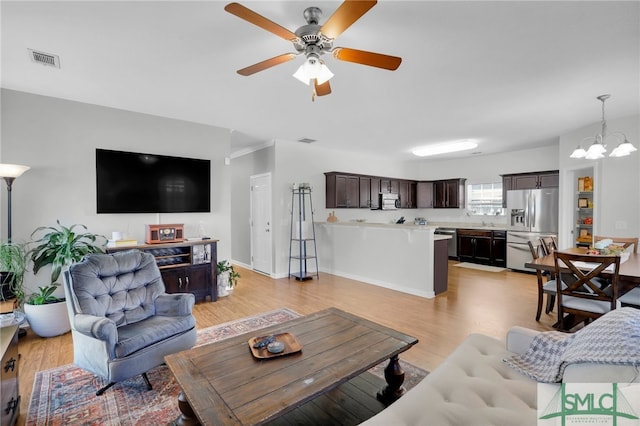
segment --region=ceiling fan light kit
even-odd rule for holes
[[[240,75],[248,76],[294,59],[297,55],[304,54],[305,61],[292,76],[309,86],[313,80],[314,86],[313,100],[316,96],[323,96],[331,93],[329,81],[334,75],[320,58],[323,54],[330,53],[335,59],[390,70],[396,70],[402,61],[399,57],[341,47],[333,47],[334,40],[376,4],[377,0],[345,0],[323,25],[319,25],[319,21],[322,16],[322,11],[317,7],[309,7],[305,9],[303,15],[308,24],[299,27],[294,33],[283,27],[238,3],[230,3],[225,6],[226,11],[292,43],[296,53],[287,53],[263,61],[237,71]]]
[[[578,145],[569,157],[579,159],[583,158],[591,160],[597,160],[605,157],[606,149],[606,142],[608,138],[613,137],[618,140],[618,144],[609,155],[611,157],[623,157],[629,155],[638,149],[631,143],[623,132],[614,132],[607,135],[607,125],[605,117],[605,101],[611,97],[609,93],[597,97],[602,103],[602,109],[601,132],[594,137],[586,137],[582,142],[593,140],[591,146],[586,150],[582,148],[582,144]]]

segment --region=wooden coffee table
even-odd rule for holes
[[[229,425],[251,425],[269,422],[346,382],[388,359],[389,363],[385,369],[386,386],[378,392],[378,398],[388,405],[403,394],[404,373],[398,362],[398,355],[418,343],[417,339],[373,322],[335,308],[326,310],[244,335],[234,337],[167,356],[166,361],[182,389],[178,402],[181,414],[176,424]],[[258,359],[252,354],[248,342],[249,338],[283,332],[292,334],[302,346],[302,351],[268,359]]]

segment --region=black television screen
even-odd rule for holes
[[[96,167],[97,213],[169,213],[192,212],[210,212],[210,161],[208,160],[109,150],[96,149]]]

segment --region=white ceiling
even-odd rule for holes
[[[104,1],[36,1],[1,1],[2,44],[1,87],[233,129],[232,139],[235,150],[274,139],[295,141],[301,138],[317,139],[316,144],[330,148],[365,151],[399,159],[412,159],[411,147],[460,138],[478,138],[482,154],[555,144],[559,135],[600,120],[601,106],[596,96],[609,92],[613,96],[607,103],[607,119],[640,114],[640,1],[537,1],[381,1],[339,37],[333,45],[378,52],[403,57],[403,62],[395,72],[324,58],[335,76],[331,81],[333,94],[311,101],[311,89],[290,76],[303,61],[302,57],[246,78],[234,71],[283,53],[294,52],[290,43],[222,10],[226,2]],[[303,1],[240,1],[244,5],[292,31],[305,23],[302,13],[307,6],[319,6],[325,13],[321,25],[341,2],[309,0]],[[34,64],[28,57],[27,48],[60,55],[61,69]]]

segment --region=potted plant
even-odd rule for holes
[[[24,307],[27,319],[33,331],[41,337],[50,337],[66,333],[71,329],[64,299],[54,295],[55,290],[61,285],[57,282],[63,269],[75,262],[82,260],[85,255],[93,253],[102,253],[107,240],[103,236],[87,232],[86,225],[77,224],[67,227],[62,225],[57,220],[57,227],[39,227],[31,234],[32,242],[35,246],[29,250],[28,254],[33,265],[33,271],[36,275],[44,266],[51,266],[50,280],[47,285],[39,287],[39,291],[27,298]],[[80,227],[80,233],[76,229]]]
[[[26,270],[26,253],[24,245],[8,242],[0,243],[0,302],[2,302],[2,309],[0,309],[0,313],[8,313],[14,310],[15,307],[20,306],[23,301],[25,296],[23,286],[24,274]]]
[[[217,270],[218,274],[217,278],[218,296],[220,297],[227,296],[233,289],[237,284],[240,274],[234,270],[233,266],[228,260],[224,260],[217,263]]]

